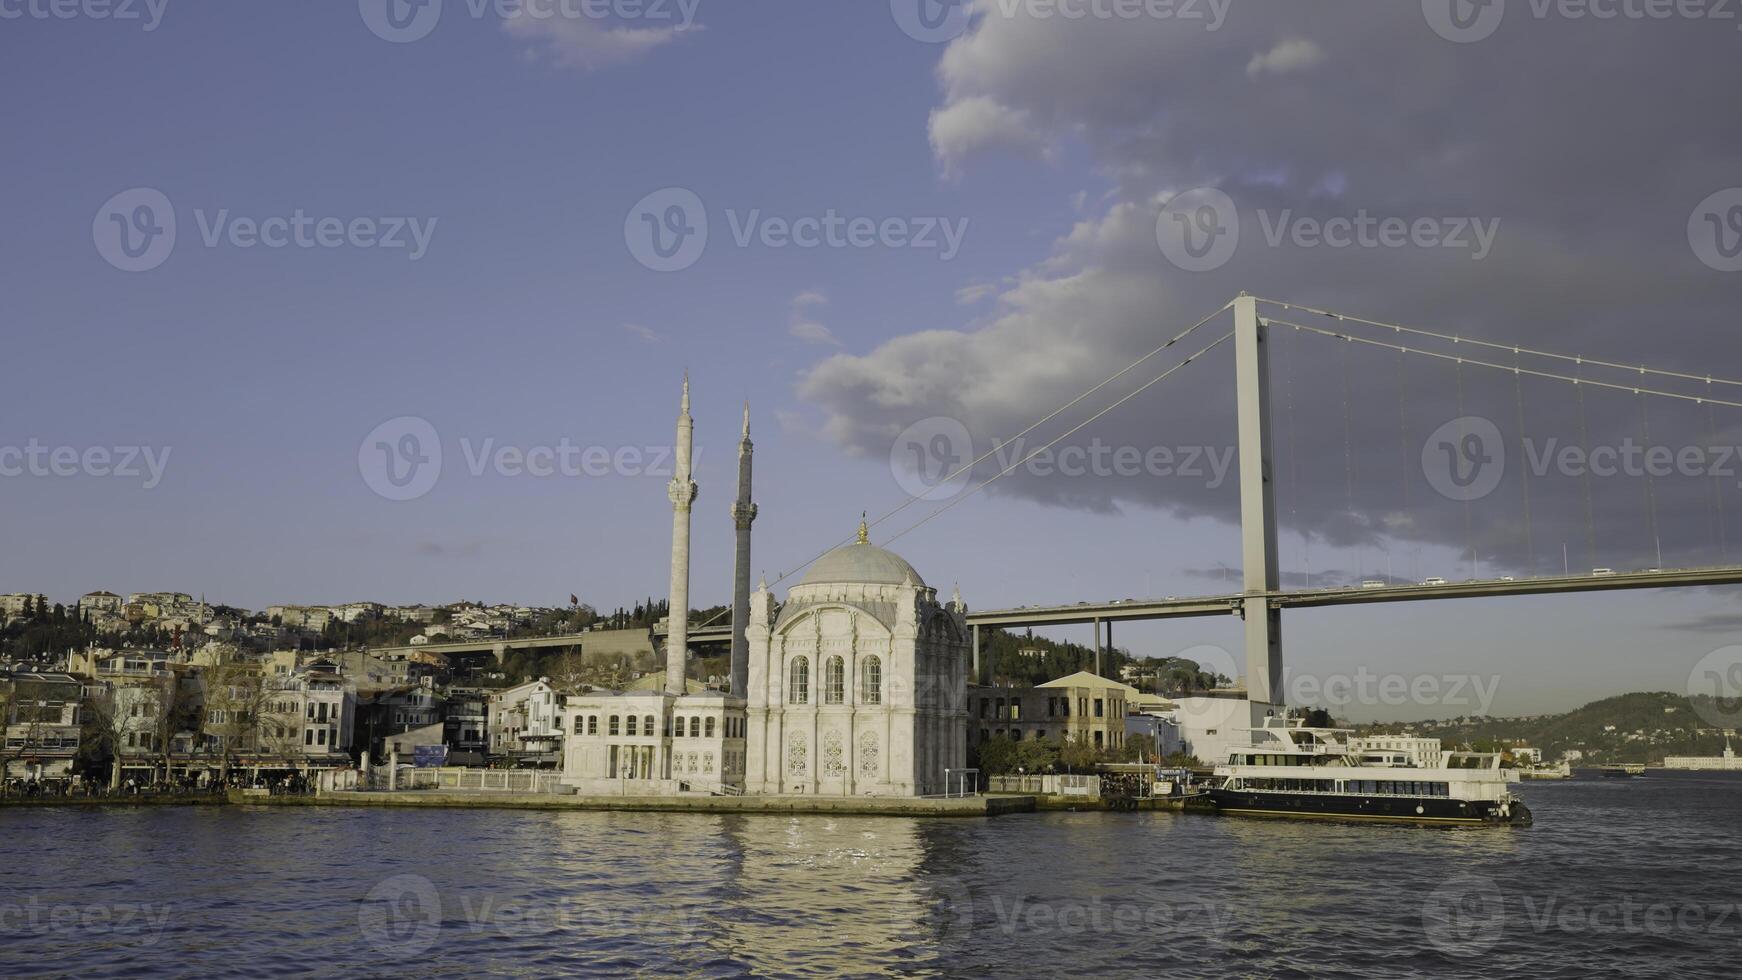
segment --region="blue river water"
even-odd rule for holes
[[[1424,829],[1283,822],[1167,813],[1049,813],[979,820],[298,808],[0,808],[0,976],[403,976],[746,975],[1433,977],[1735,977],[1742,954],[1742,774],[1654,773],[1638,780],[1583,778],[1520,787],[1537,816],[1534,829]]]

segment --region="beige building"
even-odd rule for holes
[[[1028,740],[1074,741],[1107,751],[1122,748],[1126,735],[1126,715],[1141,695],[1131,686],[1084,671],[1068,675],[1031,688],[973,687],[968,690],[970,730],[974,746],[992,737]]]

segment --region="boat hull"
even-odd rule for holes
[[[1529,809],[1518,801],[1470,801],[1433,797],[1366,796],[1350,794],[1318,794],[1212,789],[1209,797],[1218,812],[1226,815],[1345,821],[1369,821],[1426,825],[1509,826],[1529,826],[1532,821]]]

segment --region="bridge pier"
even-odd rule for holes
[[[1262,727],[1264,717],[1283,713],[1280,609],[1273,608],[1267,595],[1278,590],[1277,540],[1268,397],[1269,374],[1266,329],[1258,317],[1255,297],[1243,294],[1234,300],[1240,501],[1241,511],[1244,639],[1248,698],[1252,727]]]
[[[497,665],[505,664],[506,654],[509,648],[507,643],[493,643],[491,649],[492,653]]]

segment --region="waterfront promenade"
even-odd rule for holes
[[[232,789],[227,802],[237,805],[350,807],[473,808],[604,811],[784,814],[833,814],[863,816],[987,817],[1035,811],[1037,802],[1033,796],[984,796],[940,798],[789,796],[590,796],[555,794],[421,791],[348,791],[310,795],[256,796]]]

